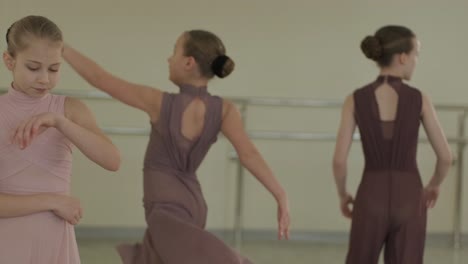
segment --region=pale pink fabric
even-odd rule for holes
[[[22,150],[16,145],[10,143],[10,135],[20,122],[32,116],[45,112],[54,112],[64,115],[64,107],[65,97],[49,94],[41,98],[30,97],[23,93],[10,88],[7,94],[0,96],[0,192],[14,194],[59,193],[68,194],[70,190],[72,159],[72,144],[56,129],[50,128],[36,138],[28,148]],[[0,264],[79,264],[80,260],[74,232],[74,227],[51,212],[43,212],[21,217],[7,218],[0,218]]]

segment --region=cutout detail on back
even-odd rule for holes
[[[390,140],[393,138],[394,130],[394,125],[398,115],[399,100],[399,96],[396,90],[388,82],[384,82],[373,91],[373,94],[375,106],[373,110],[374,114],[380,122],[383,138],[386,140]]]
[[[204,101],[198,97],[194,97],[186,106],[182,114],[180,122],[181,122],[180,133],[182,137],[190,141],[196,141],[200,137],[205,125],[206,120],[205,120],[207,108]]]

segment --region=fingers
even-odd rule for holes
[[[289,230],[289,224],[288,222],[287,226],[284,227],[283,234],[283,238],[287,240],[289,240],[290,235]]]
[[[351,219],[352,219],[352,211],[348,209],[344,211],[343,214],[346,218]]]
[[[429,199],[426,203],[426,207],[430,209],[432,209],[432,203]]]
[[[43,126],[44,120],[40,117],[36,116],[23,121],[19,124],[12,134],[10,138],[11,143],[18,145],[22,149],[26,148],[31,144],[32,140],[48,128]]]
[[[289,229],[290,221],[289,214],[287,213],[281,213],[280,216],[278,224],[278,239],[280,240],[285,239],[289,239]]]
[[[434,198],[432,198],[428,200],[427,202],[427,206],[430,210],[431,209],[435,207],[436,201]]]
[[[279,230],[278,235],[278,239],[280,240],[284,239],[289,240],[289,228],[283,224],[280,224],[279,228],[278,228]]]
[[[68,222],[68,223],[72,225],[77,225],[78,223],[78,221],[74,218],[66,221]]]
[[[35,128],[35,132],[33,132],[33,138],[35,138],[41,134],[46,130],[47,130],[47,128],[42,126],[41,127],[39,123],[37,126],[39,126],[36,130]]]
[[[32,138],[33,132],[33,125],[38,122],[36,122],[37,120],[38,119],[34,117],[29,119],[25,120],[19,124],[12,136],[11,141],[12,143],[17,145],[22,149],[26,148],[30,143]]]
[[[431,209],[435,207],[438,197],[438,193],[434,190],[429,190],[425,192],[424,197],[424,198],[426,205],[427,208]]]
[[[33,131],[32,130],[34,122],[35,124],[35,120],[34,118],[30,120],[27,122],[24,129],[24,133],[23,148],[26,148],[30,143],[32,139],[33,135]]]
[[[348,204],[344,204],[341,209],[342,211],[343,216],[347,218],[352,219],[352,208],[351,210]]]
[[[354,203],[354,200],[352,196],[349,195],[346,197],[347,198],[342,200],[341,207],[342,215],[346,218],[352,219],[352,211],[351,207]]]
[[[288,231],[284,230],[282,230],[280,229],[278,237],[279,240],[283,240],[284,239],[289,240],[289,235]]]
[[[80,209],[77,209],[75,213],[74,212],[73,217],[69,223],[73,225],[77,225],[81,220],[83,215],[83,211],[82,208],[78,208]]]
[[[24,121],[20,123],[14,132],[12,138],[11,143],[18,145],[21,149],[22,147],[23,135],[24,128],[27,122],[28,121]]]

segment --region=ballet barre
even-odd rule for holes
[[[448,138],[449,143],[456,144],[456,160],[454,161],[456,177],[455,182],[455,201],[454,220],[452,234],[452,242],[455,249],[461,248],[462,226],[462,203],[463,195],[464,151],[468,140],[465,129],[466,121],[468,110],[468,105],[440,104],[435,104],[436,110],[454,112],[458,114],[457,125],[457,136]],[[321,100],[278,98],[258,98],[228,97],[237,104],[245,124],[249,106],[262,106],[308,108],[321,108],[338,109],[342,107],[342,102],[337,100]],[[254,131],[246,128],[250,138],[254,140],[280,140],[333,142],[337,139],[335,133],[288,132],[276,131]],[[240,250],[242,244],[243,220],[244,216],[243,211],[244,177],[245,170],[239,160],[235,151],[231,151],[228,158],[236,162],[237,176],[236,191],[234,231],[234,242],[236,247]],[[56,89],[53,94],[63,95],[86,100],[109,100],[113,98],[101,91],[61,90]],[[103,131],[108,134],[117,135],[147,136],[150,132],[150,128],[110,127],[103,127]],[[356,141],[361,140],[357,132],[352,138]],[[427,138],[420,138],[419,142],[428,143]],[[6,92],[8,88],[0,88],[0,94]]]

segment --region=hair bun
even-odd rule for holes
[[[375,61],[382,57],[383,53],[383,48],[379,40],[374,36],[368,36],[364,38],[364,39],[361,43],[361,49],[367,58],[371,59]]]
[[[222,54],[224,55],[220,55],[214,59],[211,65],[212,70],[215,75],[221,78],[223,78],[227,76],[233,71],[234,67],[234,63],[229,56]]]

